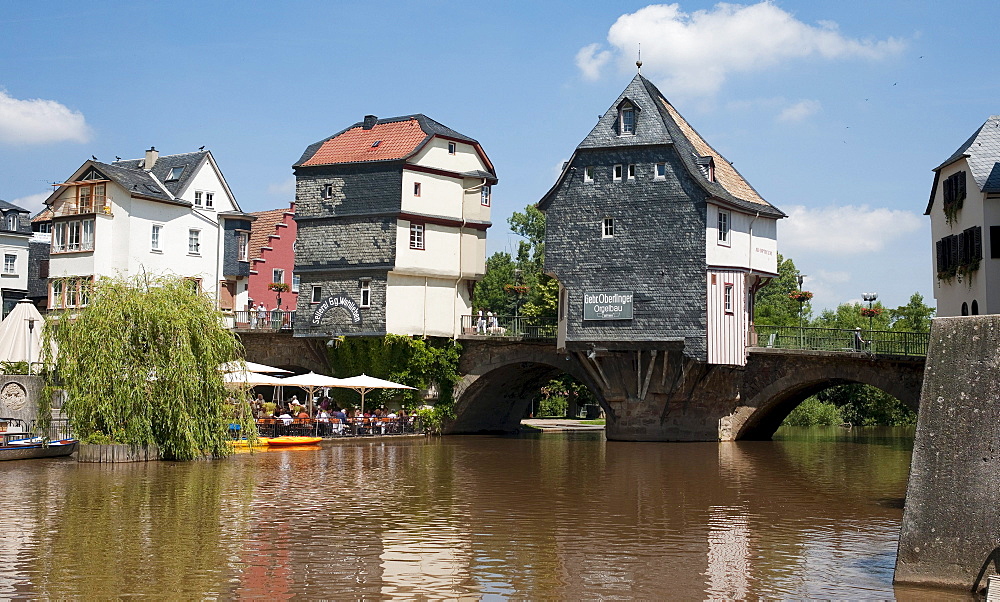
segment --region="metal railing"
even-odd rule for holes
[[[293,328],[295,311],[269,310],[262,313],[257,310],[233,311],[232,328],[238,330],[255,330],[278,331],[290,330]]]
[[[326,438],[415,434],[424,432],[422,422],[419,416],[411,416],[403,418],[349,418],[345,423],[335,418],[323,419],[308,419],[300,418],[290,419],[270,418],[256,420],[257,428],[260,436],[270,438],[282,436],[316,436]]]
[[[926,356],[929,337],[928,333],[897,331],[859,330],[826,328],[755,325],[750,328],[750,347],[807,350],[864,353],[878,355]]]
[[[493,316],[461,315],[462,335],[467,336],[482,336],[515,337],[525,340],[552,341],[556,340],[557,334],[557,322],[556,318],[524,316]]]

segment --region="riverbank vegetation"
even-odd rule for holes
[[[194,282],[179,278],[142,275],[127,279],[101,279],[80,293],[88,305],[47,316],[44,332],[43,358],[47,382],[43,405],[57,388],[66,392],[63,408],[75,432],[84,442],[125,444],[137,447],[157,446],[166,459],[188,460],[207,455],[217,457],[229,455],[228,426],[237,423],[243,433],[256,432],[247,405],[231,403],[230,397],[243,398],[241,392],[227,389],[218,366],[243,356],[241,345],[225,324],[212,299],[197,291]],[[48,415],[47,407],[40,414]]]

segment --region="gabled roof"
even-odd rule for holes
[[[0,212],[6,213],[10,211],[14,211],[27,214],[30,213],[29,210],[23,208],[2,200],[0,200]]]
[[[422,114],[403,116],[376,120],[367,130],[363,120],[323,140],[310,145],[293,167],[406,160],[416,154],[435,136],[467,143],[474,146],[493,177],[497,177],[494,168],[476,140],[453,130]]]
[[[963,158],[967,160],[968,166],[977,185],[981,192],[1000,192],[1000,115],[993,115],[947,159],[934,169],[935,176],[925,214],[929,214],[933,205],[934,197],[941,170],[951,164]]]
[[[269,236],[277,233],[277,224],[282,223],[285,215],[289,210],[287,209],[275,209],[271,210],[251,213],[256,219],[252,224],[250,236],[248,244],[248,258],[252,261],[260,259],[261,255],[261,249],[269,246]]]
[[[74,172],[74,178],[82,177],[93,169],[106,178],[113,181],[126,190],[130,192],[131,196],[191,207],[191,203],[177,198],[151,173],[132,165],[133,161],[123,161],[110,164],[92,160],[88,160],[79,169]],[[58,186],[44,203],[51,205],[66,186]]]
[[[179,197],[190,179],[198,170],[199,165],[208,159],[209,151],[197,151],[195,152],[160,156],[154,164],[151,173],[170,193],[174,197]],[[118,160],[111,165],[123,168],[140,171],[144,170],[144,159]],[[168,178],[175,167],[183,168],[178,178],[170,180]]]
[[[576,151],[601,148],[673,145],[683,164],[697,183],[716,200],[742,210],[780,218],[786,215],[762,198],[759,194],[720,153],[710,146],[650,81],[637,74],[622,93],[600,119],[598,123],[578,147]],[[635,135],[621,137],[618,132],[618,109],[626,100],[637,107]],[[566,165],[558,181],[539,203],[540,208],[544,208],[567,175],[572,163],[572,158]],[[705,164],[708,157],[712,159],[716,181],[708,181],[699,165]]]

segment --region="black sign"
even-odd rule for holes
[[[324,300],[315,308],[311,322],[312,326],[319,326],[322,319],[326,312],[334,308],[341,308],[348,312],[351,318],[352,324],[361,324],[361,318],[360,309],[358,305],[352,298],[342,295],[333,295]]]
[[[608,292],[584,292],[584,320],[629,320],[633,318],[633,293],[629,291],[610,291]]]

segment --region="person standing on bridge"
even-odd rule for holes
[[[486,322],[483,310],[479,309],[477,314],[476,331],[477,334],[486,334]]]

